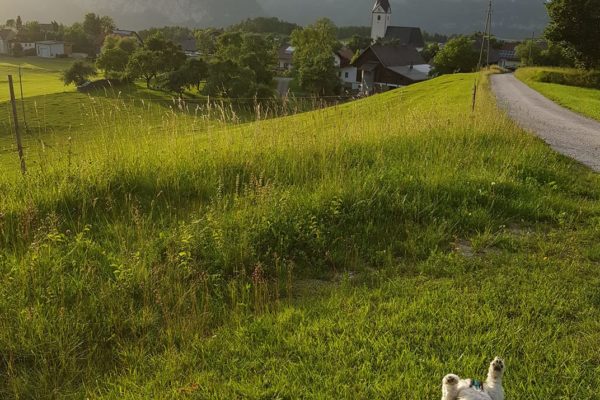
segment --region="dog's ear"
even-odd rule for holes
[[[443,380],[443,383],[449,385],[454,385],[458,384],[459,380],[458,376],[451,374],[447,375],[446,375]]]

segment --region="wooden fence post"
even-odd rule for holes
[[[22,175],[26,174],[26,166],[23,151],[22,143],[19,128],[16,99],[14,91],[13,76],[8,74],[8,79],[13,116],[13,122],[18,152],[20,160]]]

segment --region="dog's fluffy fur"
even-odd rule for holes
[[[502,386],[502,382],[505,366],[504,361],[497,356],[490,364],[486,381],[483,384],[483,391],[478,390],[472,386],[472,379],[462,379],[458,376],[453,374],[446,375],[443,379],[442,384],[442,400],[504,400],[504,391]]]

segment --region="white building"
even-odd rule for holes
[[[417,27],[411,27],[391,26],[392,11],[391,6],[388,0],[376,0],[372,12],[372,22],[371,37],[374,42],[383,39],[387,42],[393,42],[396,44],[415,47],[418,51],[422,51],[425,45],[421,29]]]
[[[351,64],[352,59],[354,55],[350,49],[346,48],[343,48],[335,53],[334,54],[334,63],[339,72],[339,76],[342,83],[345,87],[354,90],[358,90],[360,85],[358,81],[358,69]]]
[[[10,54],[11,50],[11,46],[10,42],[14,39],[16,35],[14,31],[10,29],[0,29],[0,54],[6,55]]]
[[[378,39],[385,38],[387,30],[391,23],[391,15],[392,13],[391,6],[388,0],[376,0],[372,12],[372,23],[371,38],[375,41]]]
[[[36,52],[38,57],[46,58],[50,58],[63,57],[71,55],[72,51],[72,45],[69,43],[58,41],[41,41],[36,43]]]

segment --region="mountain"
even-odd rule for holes
[[[198,27],[229,25],[245,18],[257,16],[273,16],[301,24],[310,23],[320,17],[328,17],[339,25],[369,25],[373,0],[168,0],[1,0],[8,5],[1,7],[0,19],[5,20],[19,14],[26,20],[37,19],[41,21],[55,20],[67,23],[81,20],[84,13],[91,11],[112,16],[120,27],[138,29],[154,26],[173,25],[177,24]],[[487,6],[487,0],[391,0],[393,14],[392,21],[394,25],[419,26],[430,32],[449,33],[469,33],[483,29]],[[541,33],[547,22],[544,0],[494,0],[494,34],[504,38],[530,37],[532,31]]]

